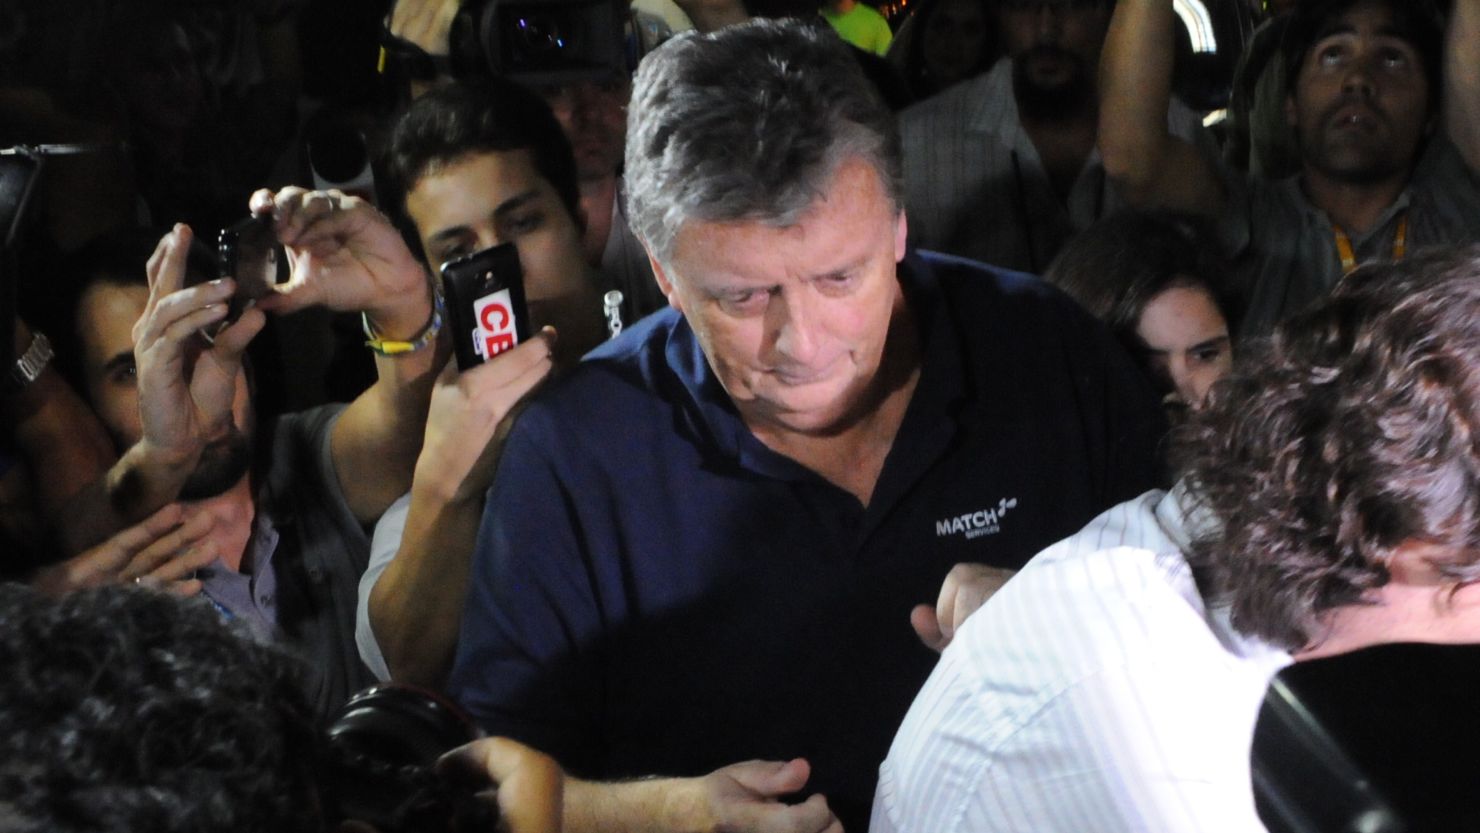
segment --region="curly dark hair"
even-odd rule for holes
[[[147,589],[104,587],[52,599],[21,585],[0,585],[0,778],[0,828],[4,833],[150,831],[266,831],[288,833],[321,829],[312,775],[317,738],[293,661],[277,649],[254,642],[227,626],[208,602],[179,600]]]
[[[1427,252],[1394,264],[1364,266],[1345,279],[1327,300],[1281,324],[1265,348],[1243,356],[1233,374],[1214,389],[1210,407],[1188,424],[1180,448],[1190,491],[1221,525],[1221,530],[1195,543],[1189,557],[1206,589],[1230,605],[1235,628],[1293,650],[1320,642],[1322,614],[1336,607],[1363,603],[1364,594],[1390,580],[1387,565],[1394,550],[1408,542],[1434,545],[1453,556],[1433,566],[1457,587],[1480,578],[1480,249]]]

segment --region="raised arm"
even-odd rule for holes
[[[77,553],[119,528],[121,524],[95,524],[93,515],[74,513],[73,508],[90,506],[86,493],[101,495],[101,488],[89,489],[117,459],[110,439],[94,413],[52,366],[46,366],[28,383],[2,398],[0,412],[13,431],[14,441],[32,471],[39,508],[49,530],[55,533],[65,554]],[[14,356],[23,357],[33,345],[33,334],[24,321],[15,320]]]
[[[1217,175],[1209,162],[1194,146],[1169,133],[1166,114],[1170,103],[1176,19],[1171,0],[1123,0],[1117,3],[1103,49],[1100,72],[1099,149],[1106,174],[1129,203],[1141,207],[1163,207],[1191,213],[1219,214],[1225,198]]]
[[[336,192],[309,192],[297,187],[276,192],[260,191],[252,197],[253,212],[274,214],[278,233],[293,265],[291,280],[259,305],[278,314],[319,304],[333,310],[363,312],[371,329],[380,340],[401,342],[413,349],[375,354],[377,382],[354,400],[336,422],[331,439],[331,452],[341,488],[350,508],[362,522],[371,523],[397,498],[410,489],[414,466],[421,446],[429,398],[437,374],[450,353],[449,341],[435,312],[430,280],[390,222],[368,202]]]
[[[500,431],[522,400],[551,372],[554,331],[547,331],[486,363],[460,373],[450,361],[432,395],[423,451],[417,461],[409,509],[397,554],[375,582],[366,601],[372,630],[392,679],[440,690],[451,665],[469,577],[470,562],[483,509],[484,494],[491,479],[501,442]]]
[[[1472,172],[1480,176],[1480,71],[1476,71],[1480,64],[1480,0],[1455,0],[1448,28],[1445,61],[1444,105],[1446,126],[1450,139]]]

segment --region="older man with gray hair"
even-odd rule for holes
[[[876,770],[894,729],[937,656],[957,623],[1031,554],[1151,482],[1159,417],[1148,391],[1104,331],[1062,296],[1034,280],[959,260],[906,253],[897,129],[842,43],[825,27],[799,22],[757,21],[708,34],[679,36],[647,58],[635,79],[627,154],[630,214],[670,305],[591,354],[577,370],[539,395],[511,429],[483,517],[451,691],[487,728],[548,750],[574,774],[564,795],[567,830],[864,831]],[[813,794],[796,804],[781,799],[805,788]]]

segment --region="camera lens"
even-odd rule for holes
[[[560,16],[552,13],[526,13],[518,16],[514,22],[515,28],[523,53],[532,61],[552,58],[567,50],[572,50],[577,47],[566,23]]]

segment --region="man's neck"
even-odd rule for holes
[[[1343,606],[1329,612],[1321,619],[1324,630],[1310,645],[1294,653],[1297,661],[1337,655],[1377,645],[1405,642],[1445,644],[1464,644],[1480,642],[1480,586],[1464,585],[1455,589],[1450,582],[1420,585],[1391,582],[1367,594],[1363,603]]]
[[[1375,226],[1386,210],[1396,202],[1406,187],[1409,179],[1406,172],[1373,182],[1355,182],[1335,178],[1307,167],[1300,179],[1303,191],[1312,204],[1326,213],[1333,223],[1349,235],[1356,236],[1365,234]]]
[[[255,565],[243,561],[254,526],[256,508],[250,485],[250,477],[244,476],[237,484],[218,496],[185,504],[185,514],[187,518],[203,513],[210,515],[215,521],[207,540],[216,546],[221,562],[236,572],[250,573]]]
[[[579,204],[585,216],[586,226],[582,243],[584,257],[589,264],[599,267],[614,220],[613,211],[617,182],[615,175],[579,180]]]

